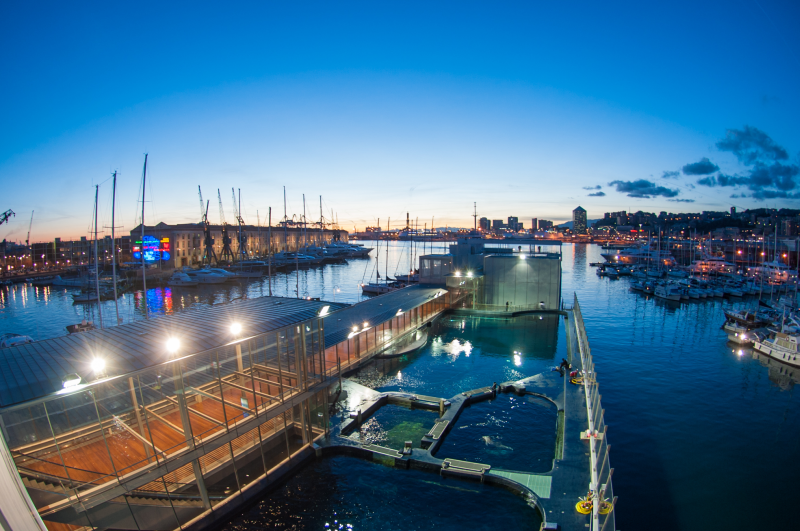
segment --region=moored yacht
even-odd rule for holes
[[[800,361],[798,358],[798,334],[788,334],[776,331],[772,333],[772,337],[763,340],[757,339],[754,343],[754,349],[757,351],[784,363],[794,366],[800,366]]]
[[[647,264],[671,267],[677,265],[673,257],[669,251],[665,250],[652,250],[648,244],[641,247],[631,247],[615,252],[600,253],[602,257],[611,263],[632,264]]]

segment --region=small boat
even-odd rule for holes
[[[412,283],[420,281],[419,280],[419,275],[420,274],[416,273],[415,274],[401,275],[395,275],[395,277],[396,281],[408,283]]]
[[[794,366],[800,367],[800,360],[798,360],[798,334],[788,334],[780,332],[774,332],[773,337],[762,340],[758,339],[754,341],[754,349],[757,351],[784,363]]]
[[[76,333],[88,331],[95,330],[95,326],[94,326],[93,322],[89,322],[84,319],[81,323],[66,326],[67,331],[71,334]]]
[[[659,283],[655,288],[654,293],[657,297],[668,300],[675,301],[681,301],[681,292],[680,287],[670,283]]]
[[[72,278],[63,278],[59,275],[56,275],[52,281],[52,286],[67,287],[85,288],[88,284],[88,280],[83,278],[78,277]]]
[[[361,284],[362,292],[369,295],[375,295],[387,293],[399,289],[399,287],[391,284],[381,283],[375,283],[371,282],[366,284]]]
[[[167,284],[172,287],[194,287],[198,286],[199,282],[193,279],[187,274],[182,272],[176,271],[169,280]]]
[[[98,298],[97,299],[97,294],[93,291],[89,291],[78,294],[72,294],[73,303],[88,303],[97,302]]]
[[[612,268],[610,268],[606,270],[606,276],[610,279],[614,280],[618,280],[620,275],[619,275],[618,271]]]
[[[760,312],[741,311],[723,310],[727,321],[732,322],[751,329],[768,325],[771,321],[770,317]]]
[[[54,277],[50,276],[46,277],[41,277],[33,279],[31,282],[32,285],[41,287],[48,286],[52,285],[54,281]]]
[[[0,348],[5,348],[34,342],[30,336],[11,333],[6,333],[1,335],[0,336]]]
[[[224,283],[228,280],[227,277],[205,269],[201,270],[195,270],[186,268],[182,271],[191,278],[189,279],[196,280],[200,284],[220,284]]]

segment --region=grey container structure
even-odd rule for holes
[[[489,255],[484,258],[484,304],[491,306],[506,306],[550,310],[558,310],[561,305],[561,256],[557,253],[515,253],[508,255]]]

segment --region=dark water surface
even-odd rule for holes
[[[257,530],[405,531],[452,530],[538,530],[541,521],[535,509],[523,498],[505,489],[454,479],[444,479],[433,473],[416,470],[401,470],[349,457],[334,457],[313,462],[269,497],[264,499],[226,525],[223,529],[236,531]]]
[[[800,406],[793,380],[781,373],[778,366],[727,343],[722,329],[723,308],[745,308],[754,302],[713,299],[668,303],[628,292],[628,281],[599,279],[588,263],[601,261],[600,248],[592,245],[564,246],[563,298],[570,304],[573,291],[578,293],[599,378],[614,472],[618,529],[710,530],[798,529],[794,499],[800,473]],[[322,529],[340,514],[347,514],[347,522],[362,529],[475,528],[485,525],[497,529],[503,518],[515,519],[523,529],[539,526],[524,500],[508,492],[449,479],[445,487],[437,486],[438,476],[424,472],[394,470],[352,459],[313,462],[298,478],[251,510],[229,529]],[[562,320],[556,328],[554,343],[546,321],[528,323],[535,334],[522,326],[497,340],[489,320],[479,323],[486,340],[475,344],[467,357],[465,347],[471,321],[445,318],[438,333],[442,343],[432,341],[419,353],[358,374],[363,383],[387,390],[417,391],[447,397],[460,391],[546,370],[566,354]],[[0,293],[0,332],[26,333],[40,339],[65,334],[64,326],[94,315],[97,307],[73,307],[66,291],[18,286]],[[354,302],[359,298],[358,282],[374,274],[374,259],[299,272],[300,293],[332,299]],[[147,300],[154,313],[166,313],[268,293],[266,279],[238,286],[197,290],[148,290]],[[450,486],[483,492],[453,498],[464,507],[410,502],[413,493],[436,487],[450,493]],[[406,268],[409,256],[406,244],[391,244],[389,250],[389,275]],[[276,276],[273,291],[282,295],[294,295],[298,278],[293,272]],[[125,321],[141,318],[141,294],[126,295],[122,313]],[[389,414],[388,432],[397,426],[416,434],[419,415],[396,422]],[[478,406],[464,412],[462,421],[480,423]],[[486,521],[473,517],[479,510],[491,515]],[[513,357],[513,350],[523,353],[518,366]],[[106,302],[103,312],[113,312],[113,302]],[[383,276],[385,256],[382,246],[380,271]],[[415,477],[423,483],[403,483]]]

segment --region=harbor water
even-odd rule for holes
[[[614,473],[618,529],[706,530],[795,529],[793,489],[800,474],[800,400],[794,393],[795,382],[779,365],[725,341],[723,309],[753,307],[755,299],[704,299],[673,303],[628,291],[629,281],[599,278],[589,263],[602,261],[600,247],[592,245],[563,245],[563,298],[570,305],[573,292],[578,294],[600,382]],[[345,457],[312,462],[303,472],[228,524],[227,529],[337,529],[340,522],[352,529],[496,528],[508,524],[524,529],[538,529],[538,520],[527,501],[503,489],[439,477],[426,472],[396,470]],[[448,397],[459,391],[548,370],[567,354],[563,320],[515,322],[445,318],[432,330],[425,348],[403,360],[379,362],[354,376],[359,383],[383,390],[399,390]],[[553,412],[543,404],[513,403],[507,398],[467,409],[458,423],[465,428],[443,444],[439,457],[453,445],[469,450],[474,461],[492,449],[504,468],[541,471],[541,460],[553,459],[544,449],[552,443]],[[69,290],[18,285],[0,289],[0,332],[15,332],[41,339],[66,334],[65,326],[85,319],[97,321],[97,305],[73,305]],[[155,288],[122,296],[119,313],[124,322],[142,318],[145,301],[153,315],[187,311],[191,308],[269,294],[266,278],[246,283],[202,288]],[[272,293],[287,296],[305,295],[352,303],[361,299],[359,283],[375,279],[375,250],[371,259],[273,275]],[[374,421],[372,433],[377,442],[415,436],[431,420],[425,412],[387,413]],[[388,260],[384,241],[380,243],[380,276],[406,273],[411,256],[407,242],[389,243]],[[493,448],[476,440],[485,435],[469,428],[493,420],[512,422],[519,431],[495,433]],[[544,429],[526,427],[528,407],[540,409]],[[421,492],[448,503],[411,503],[409,495]],[[116,319],[113,300],[102,304],[106,322]],[[487,335],[483,342],[464,340],[472,332]],[[433,252],[441,252],[443,245],[437,242]],[[513,352],[521,353],[517,366]]]

